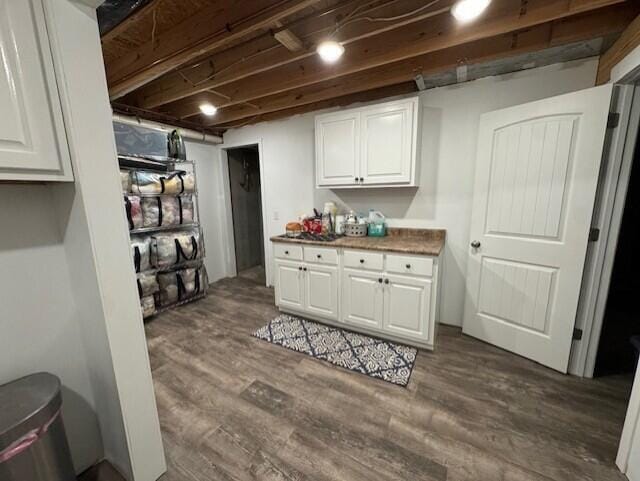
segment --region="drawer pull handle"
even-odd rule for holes
[[[360,263],[362,264],[366,261],[364,259],[360,259]]]
[[[406,264],[406,268],[409,269],[411,268],[411,264]]]

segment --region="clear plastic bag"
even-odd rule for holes
[[[156,275],[155,273],[140,273],[137,277],[137,283],[139,296],[142,298],[151,295],[159,291],[159,286]]]
[[[142,311],[143,318],[147,318],[151,316],[156,312],[155,302],[154,295],[149,295],[151,296],[146,296],[141,298],[140,302]]]
[[[187,261],[198,259],[202,257],[202,243],[199,230],[196,229],[165,234],[158,234],[154,236],[154,257],[159,268],[166,268]]]
[[[127,170],[120,170],[120,177],[122,188],[123,193],[126,193],[130,191],[131,185],[131,181],[130,172]]]
[[[159,294],[160,304],[164,306],[177,302],[193,298],[206,291],[208,279],[204,266],[200,266],[196,268],[188,268],[165,273],[158,274]]]
[[[131,245],[133,259],[135,270],[137,273],[148,270],[152,267],[151,258],[150,239],[148,238],[138,238],[132,240]]]
[[[193,223],[194,219],[194,203],[191,195],[174,197],[166,196],[150,197],[146,197],[141,200],[144,227],[148,227],[167,226]]]
[[[127,217],[129,229],[132,230],[143,227],[143,213],[141,209],[141,201],[140,197],[136,196],[124,196],[125,209]]]
[[[135,171],[132,180],[131,190],[135,193],[156,194],[172,194],[193,193],[195,190],[195,177],[192,173],[180,171],[169,173],[159,173],[143,171]]]

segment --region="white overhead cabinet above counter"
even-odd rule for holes
[[[0,89],[0,180],[13,181],[72,181],[73,177],[60,97],[54,67],[55,43],[47,32],[45,10],[47,6],[44,0],[0,0]]]
[[[315,118],[316,156],[316,187],[345,188],[387,187],[416,187],[416,160],[418,149],[419,115],[419,98],[416,97],[320,115]]]

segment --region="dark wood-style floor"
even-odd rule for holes
[[[212,284],[208,298],[158,316],[146,325],[154,381],[168,465],[163,481],[325,480],[346,481],[428,480],[469,481],[625,480],[613,465],[630,387],[630,378],[582,380],[559,374],[521,358],[460,334],[459,329],[440,327],[436,353],[421,351],[407,389],[341,369],[249,336],[277,314],[271,290],[250,279],[235,278]]]

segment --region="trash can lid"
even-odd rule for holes
[[[57,413],[61,406],[60,381],[55,375],[42,372],[23,377],[0,386],[0,451],[4,450],[9,445],[33,429],[39,428],[46,424]]]

